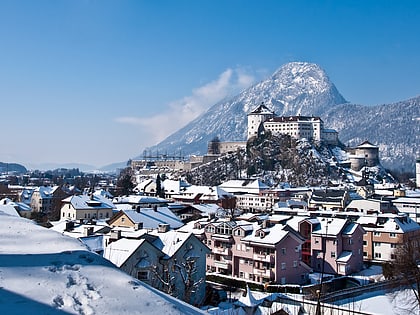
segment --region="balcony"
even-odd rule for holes
[[[255,275],[272,279],[274,278],[274,273],[270,270],[272,269],[263,269],[265,268],[260,269],[254,268],[253,272],[254,274]]]
[[[218,254],[231,256],[232,254],[232,252],[230,248],[216,247],[212,249],[212,251],[214,254]]]
[[[270,254],[264,255],[266,254],[254,254],[253,257],[253,259],[257,261],[261,261],[271,263],[275,263],[275,255]]]
[[[230,263],[227,262],[215,261],[214,264],[215,267],[228,270],[228,268],[229,270],[231,266]]]

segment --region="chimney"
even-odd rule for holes
[[[137,222],[139,223],[135,223],[134,228],[135,230],[139,230],[143,229],[143,222]]]
[[[169,231],[170,225],[168,224],[159,224],[158,227],[158,233],[164,233]]]
[[[157,205],[154,205],[153,208],[154,211],[157,212]]]
[[[89,226],[85,226],[87,227],[84,227],[84,236],[89,236],[93,235],[93,227]]]
[[[113,241],[119,240],[121,237],[121,230],[111,230],[110,235],[110,242]]]
[[[70,222],[66,222],[66,226],[65,231],[69,231],[73,230],[74,226],[74,222],[72,221],[68,221]]]
[[[136,212],[139,213],[140,213],[141,208],[139,204],[137,207],[136,205]]]

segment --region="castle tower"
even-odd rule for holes
[[[419,156],[416,160],[416,187],[419,188],[420,188],[420,158]]]
[[[262,123],[268,119],[271,118],[275,117],[275,113],[271,111],[262,103],[262,104],[248,114],[248,121],[247,140],[248,140],[253,137],[258,135],[258,131],[261,124]]]
[[[379,164],[379,147],[374,145],[368,141],[364,141],[362,144],[358,145],[355,149],[355,155],[358,156],[363,157],[367,166],[371,167]]]

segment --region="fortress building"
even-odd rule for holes
[[[276,116],[274,112],[269,110],[264,104],[262,104],[248,114],[248,132],[247,130],[248,139],[257,136],[264,131],[269,131],[274,135],[286,134],[296,139],[300,139],[305,138],[311,141],[324,141],[325,143],[334,145],[338,144],[338,132],[332,129],[324,129],[324,123],[320,117],[308,116]]]

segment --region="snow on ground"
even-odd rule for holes
[[[41,227],[26,219],[9,216],[0,211],[0,308],[3,314],[81,314],[85,315],[96,314],[192,314],[203,314],[200,310],[156,290],[125,274],[100,256],[88,251],[79,241],[56,232]]]

